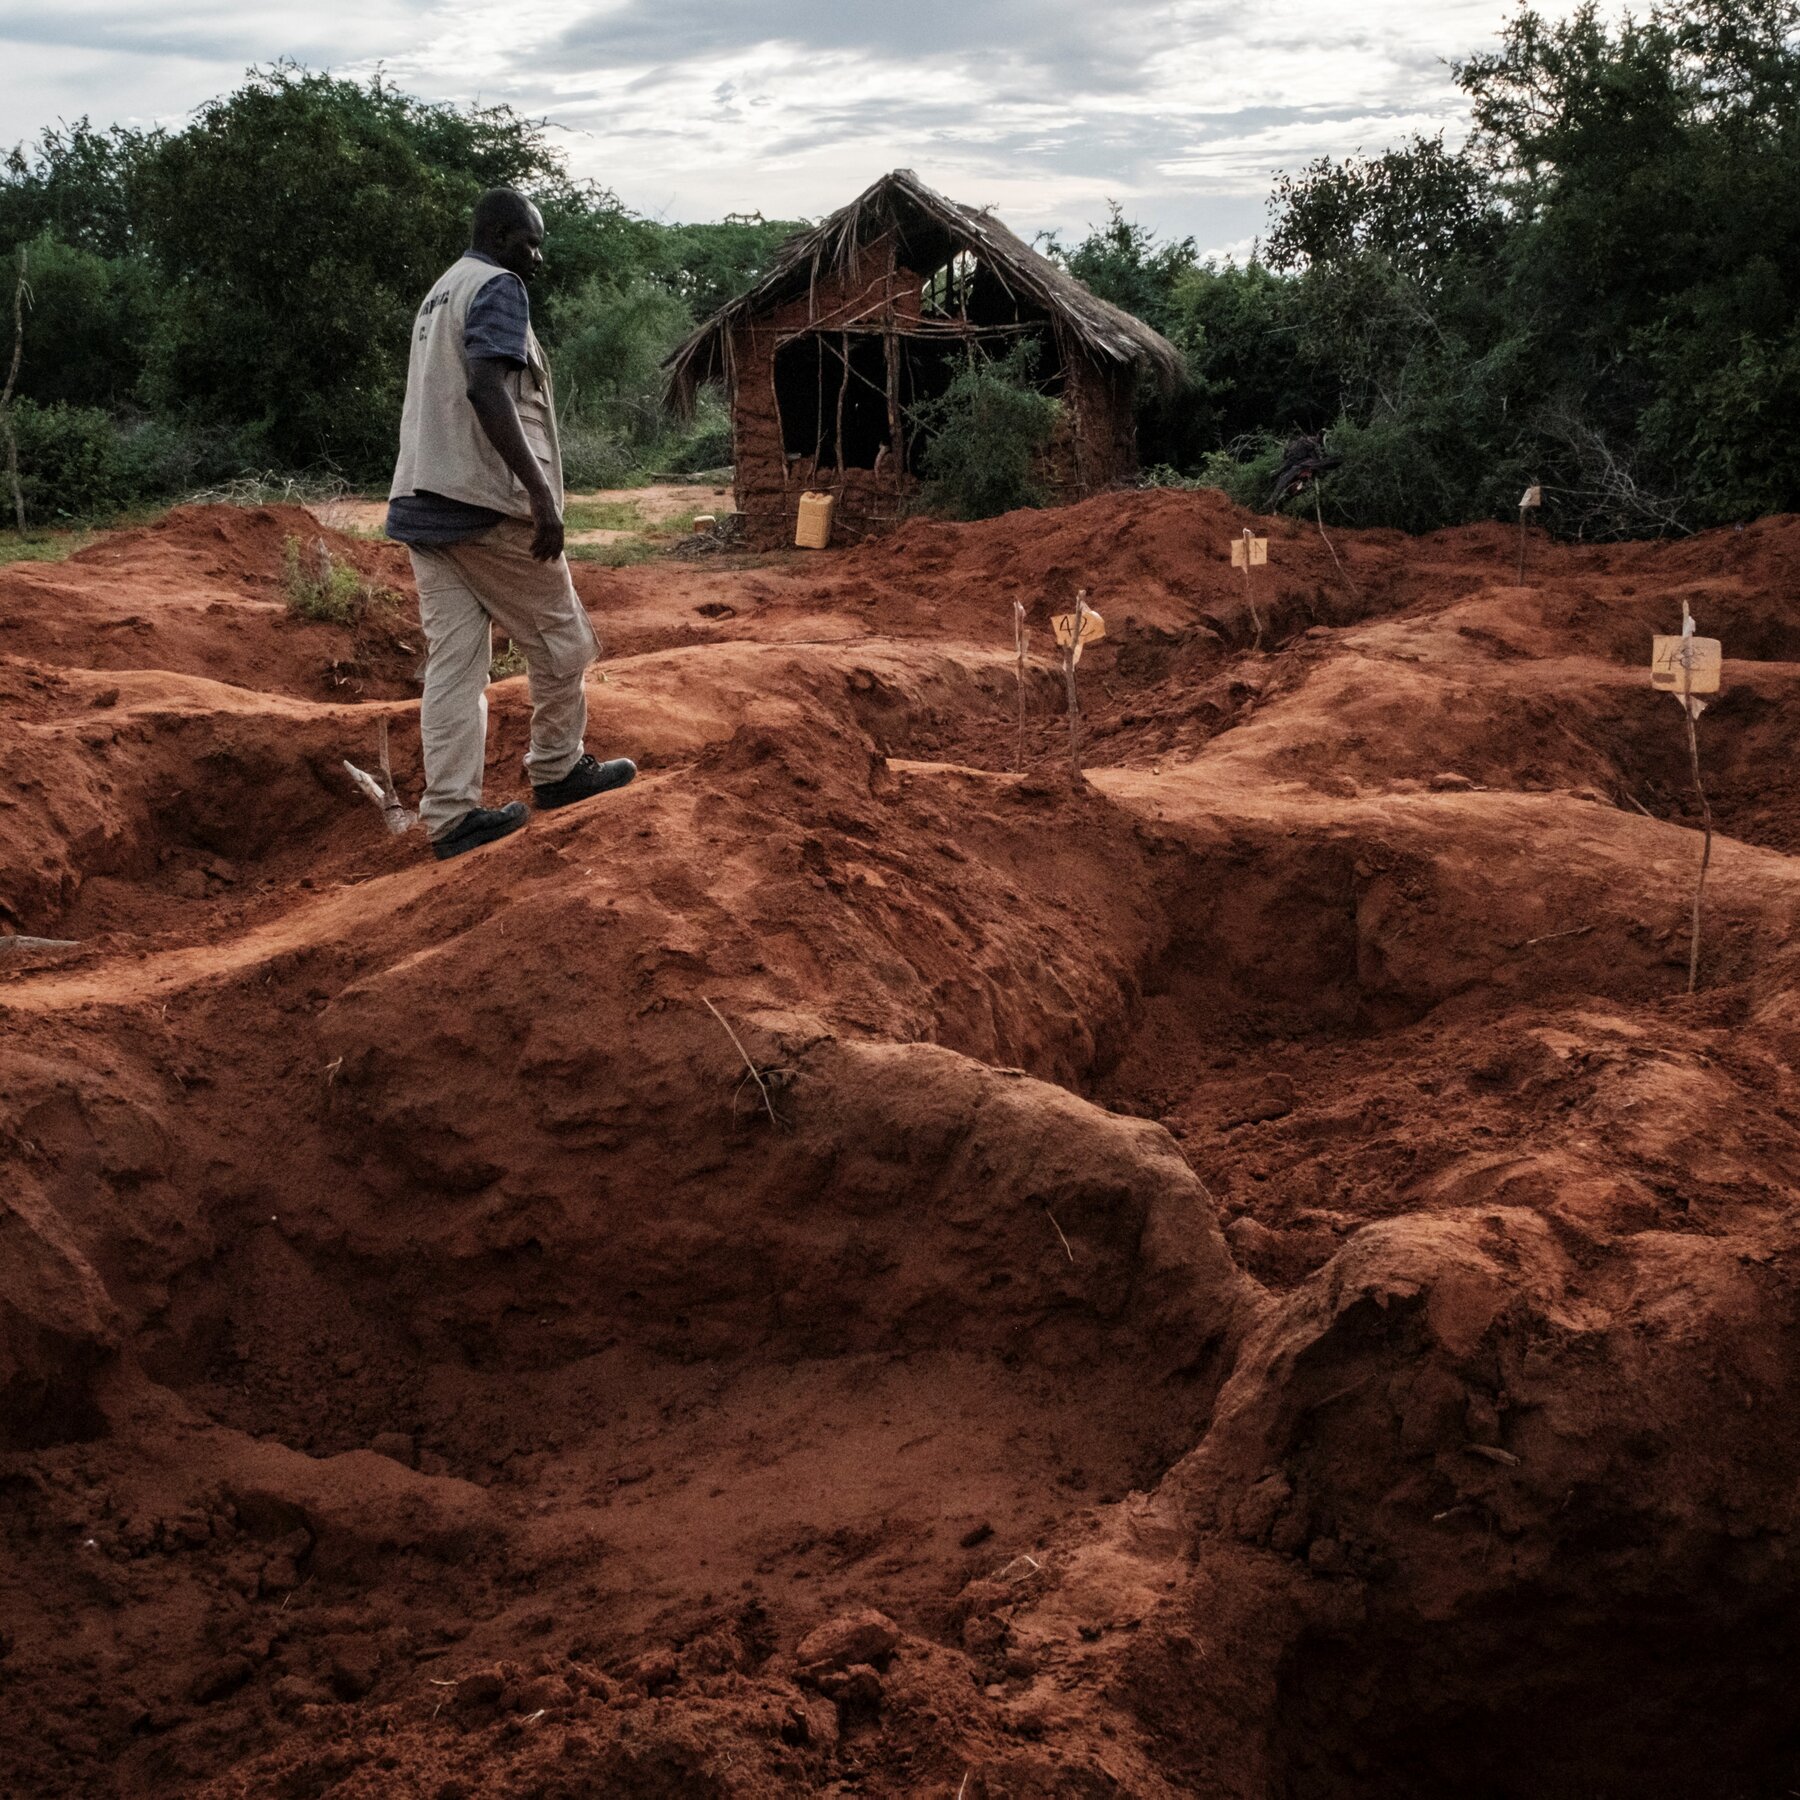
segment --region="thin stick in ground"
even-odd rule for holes
[[[709,997],[702,996],[703,1002],[727,1034],[760,1092],[772,1123],[779,1129],[784,1128],[784,1123],[774,1108],[771,1095],[762,1073],[748,1053],[738,1035]]]
[[[1025,753],[1026,719],[1026,687],[1028,630],[1025,607],[1016,599],[1014,603],[1015,626],[1016,672],[1018,707],[1017,747],[1015,761],[1015,772],[1023,773]]]
[[[1260,649],[1264,628],[1255,600],[1251,568],[1251,547],[1254,540],[1254,531],[1247,525],[1242,534],[1247,603],[1250,611],[1254,629],[1253,648]]]
[[[1081,650],[1084,625],[1089,612],[1083,589],[1077,591],[1069,641],[1063,648],[1063,672],[1065,681],[1070,730],[1070,758],[1073,783],[1079,787],[1083,779],[1080,761],[1080,713],[1075,675],[1075,669]]]
[[[1318,483],[1315,479],[1313,486],[1315,501],[1315,513],[1318,531],[1332,557],[1339,574],[1354,597],[1360,598],[1360,591],[1340,560],[1334,546],[1324,528],[1322,516],[1322,505]]]
[[[1696,991],[1700,952],[1703,890],[1710,861],[1712,826],[1710,806],[1702,781],[1698,751],[1696,724],[1691,688],[1692,672],[1690,651],[1684,656],[1683,708],[1690,759],[1690,767],[1696,793],[1700,801],[1703,821],[1703,850],[1692,904],[1688,991],[1691,995]]]

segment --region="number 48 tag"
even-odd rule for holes
[[[1652,685],[1657,690],[1679,694],[1714,695],[1721,691],[1722,643],[1718,639],[1676,635],[1656,635],[1653,640]]]

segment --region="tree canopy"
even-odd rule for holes
[[[1289,430],[1330,427],[1347,462],[1331,489],[1345,517],[1414,528],[1507,512],[1528,480],[1545,484],[1560,529],[1601,535],[1686,528],[1800,506],[1800,446],[1784,426],[1800,399],[1800,9],[1793,0],[1687,0],[1609,25],[1591,4],[1558,22],[1521,10],[1494,48],[1456,65],[1473,126],[1462,147],[1425,137],[1373,156],[1321,160],[1276,182],[1266,247],[1245,268],[1198,265],[1186,244],[1160,246],[1116,215],[1068,254],[1069,266],[1109,298],[1138,309],[1189,351],[1193,388],[1150,422],[1150,442],[1168,461],[1254,493]]]
[[[534,323],[548,344],[566,340],[574,367],[574,456],[600,455],[604,473],[625,473],[636,454],[681,457],[655,405],[657,361],[717,296],[758,275],[790,223],[664,226],[631,215],[605,187],[572,179],[548,127],[502,106],[458,107],[418,101],[377,77],[365,84],[280,64],[258,70],[176,132],[99,131],[85,119],[12,150],[0,172],[0,249],[27,250],[32,300],[21,385],[23,430],[72,503],[113,504],[137,482],[209,478],[255,469],[329,470],[356,481],[379,480],[391,465],[411,320],[428,282],[465,247],[472,202],[488,186],[515,185],[539,203],[547,222],[546,269],[533,294]],[[80,409],[110,413],[123,465],[98,478],[105,429]],[[149,431],[158,455],[126,455]]]

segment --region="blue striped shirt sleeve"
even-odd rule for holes
[[[511,272],[501,272],[488,281],[471,301],[465,318],[464,347],[469,358],[501,359],[521,368],[528,365],[527,334],[529,323],[529,303],[524,282]]]

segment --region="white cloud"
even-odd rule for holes
[[[1493,40],[1506,14],[1505,0],[1453,0],[1428,7],[1388,0],[1346,9],[1248,13],[1206,0],[907,0],[531,0],[503,9],[464,0],[282,0],[253,11],[220,0],[174,7],[143,0],[72,0],[31,8],[0,0],[0,117],[13,137],[86,112],[98,123],[178,122],[199,103],[234,86],[248,63],[283,57],[360,74],[382,64],[397,84],[431,99],[506,101],[562,126],[570,164],[654,216],[701,219],[754,208],[771,217],[822,214],[890,167],[909,166],[960,200],[992,204],[1018,229],[1080,231],[1114,198],[1166,235],[1194,235],[1204,248],[1241,251],[1260,226],[1272,174],[1320,155],[1382,149],[1415,131],[1461,130],[1462,112],[1447,61]],[[1575,0],[1550,0],[1550,14],[1570,12]]]

